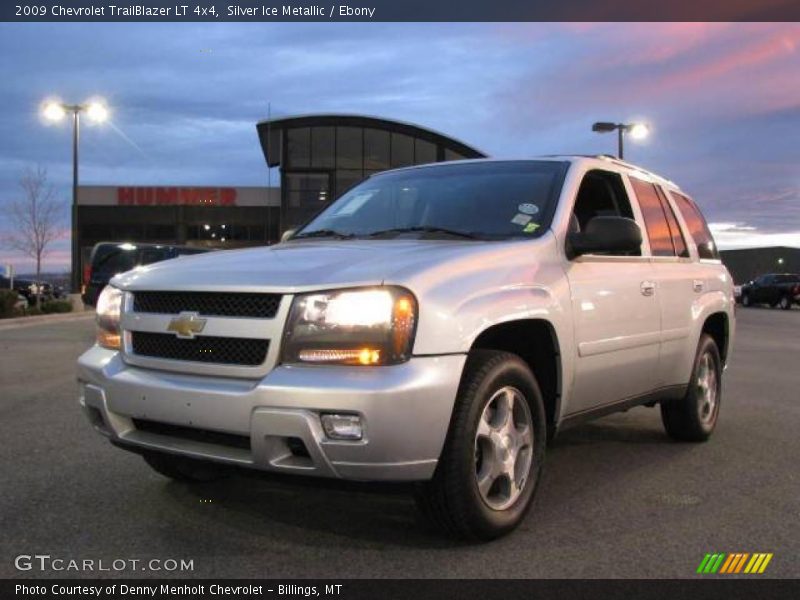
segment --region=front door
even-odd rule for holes
[[[660,334],[660,313],[653,267],[648,257],[641,251],[617,255],[584,255],[570,261],[566,268],[570,288],[576,353],[572,393],[565,409],[565,414],[572,415],[645,394],[656,387],[656,371],[658,367]],[[620,216],[635,219],[642,228],[641,217],[634,213],[624,181],[618,173],[592,169],[585,174],[575,201],[570,227],[581,229],[595,216]]]
[[[653,268],[648,259],[643,257],[582,256],[571,262],[567,272],[571,293],[572,310],[575,321],[575,345],[577,352],[572,396],[567,409],[570,414],[641,395],[656,388],[656,370],[658,366],[660,334],[660,311],[653,274]]]

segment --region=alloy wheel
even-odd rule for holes
[[[699,365],[695,384],[697,389],[699,418],[705,424],[712,424],[716,416],[716,410],[718,402],[718,382],[717,373],[711,353],[706,352],[702,357]]]
[[[493,510],[503,510],[514,504],[525,488],[532,465],[534,434],[530,409],[527,401],[519,390],[509,385],[495,392],[484,408],[478,426],[475,439],[475,473],[478,490],[484,502]]]

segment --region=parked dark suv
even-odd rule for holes
[[[773,307],[778,306],[785,310],[790,309],[793,304],[800,303],[800,275],[788,273],[782,274],[764,274],[742,286],[740,300],[742,306],[750,306],[756,304],[768,304]]]
[[[138,266],[145,265],[186,255],[208,252],[207,248],[171,245],[110,242],[102,242],[95,245],[90,256],[89,264],[85,266],[83,275],[82,298],[84,304],[88,306],[95,306],[97,298],[110,279],[116,275],[132,269]]]

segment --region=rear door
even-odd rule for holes
[[[577,349],[572,395],[565,413],[573,415],[644,394],[653,388],[653,374],[657,368],[660,331],[660,313],[646,242],[639,252],[614,255],[602,254],[584,255],[570,261],[566,269],[571,295],[572,311],[575,321],[575,345]],[[636,219],[642,228],[641,216],[632,207],[626,187],[620,173],[592,169],[585,174],[576,198],[571,219],[573,229],[583,229],[591,218],[598,216],[622,216]]]
[[[661,334],[658,367],[654,380],[658,388],[687,383],[694,353],[690,346],[695,343],[688,339],[692,329],[692,309],[695,298],[704,292],[706,285],[702,271],[691,259],[689,248],[674,210],[660,185],[631,176],[630,180],[642,211],[650,246],[656,291],[661,317]]]

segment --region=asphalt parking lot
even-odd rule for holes
[[[21,554],[44,554],[67,559],[192,559],[195,570],[172,575],[198,577],[464,577],[468,578],[599,577],[691,577],[706,552],[772,552],[773,558],[764,577],[800,577],[800,435],[800,310],[739,309],[737,342],[725,381],[720,420],[712,441],[698,445],[671,442],[664,434],[657,409],[640,408],[567,431],[550,450],[536,505],[521,528],[511,536],[486,545],[455,545],[424,528],[409,497],[389,491],[323,487],[245,477],[191,487],[171,482],[151,471],[139,457],[116,449],[92,431],[77,406],[74,361],[93,340],[93,324],[87,320],[0,330],[0,470],[0,577],[81,576],[74,572],[19,572],[13,558]],[[166,576],[164,571],[84,573],[88,576]]]

